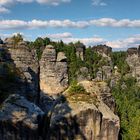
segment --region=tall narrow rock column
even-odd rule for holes
[[[47,45],[42,55],[42,57],[40,61],[40,86],[41,92],[45,95],[53,96],[58,94],[64,91],[68,86],[68,81],[67,64],[66,57],[64,53],[62,52],[58,52],[60,53],[56,54],[56,50],[55,49],[52,45]]]

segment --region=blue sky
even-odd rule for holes
[[[22,33],[26,40],[33,40],[39,36],[43,37],[47,36],[56,41],[61,39],[67,43],[73,41],[77,41],[79,40],[87,45],[106,44],[116,49],[122,49],[130,47],[137,47],[140,43],[140,7],[139,9],[140,4],[140,0],[0,0],[0,37],[4,38],[18,32],[18,33]]]

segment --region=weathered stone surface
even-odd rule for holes
[[[77,81],[79,82],[85,80],[90,80],[91,79],[90,76],[89,71],[87,67],[81,67],[79,73],[77,73]]]
[[[27,94],[24,96],[26,96],[32,100],[33,101],[37,100],[38,92],[38,84],[39,80],[38,78],[39,72],[38,70],[39,66],[37,60],[36,61],[34,52],[31,52],[27,46],[27,43],[23,41],[18,43],[17,46],[12,46],[12,44],[9,48],[8,39],[7,44],[7,48],[10,55],[11,63],[14,63],[16,68],[17,68],[23,77],[22,77],[24,81],[23,88],[26,91],[23,91],[23,94]]]
[[[6,38],[4,42],[8,47],[13,47],[14,45],[14,40],[11,38]]]
[[[47,45],[42,55],[42,57],[40,61],[40,88],[42,92],[42,93],[47,94],[51,96],[58,94],[64,91],[68,86],[68,80],[67,65],[66,58],[64,54],[65,53],[58,53],[58,55],[56,58],[56,51],[54,47],[50,45],[48,47]]]
[[[112,52],[112,48],[105,45],[98,45],[93,47],[93,51],[100,53],[102,56],[107,55],[105,56],[110,56],[111,52]]]
[[[81,58],[81,60],[84,60],[85,50],[85,45],[81,43],[78,43],[76,46],[76,54],[78,58]]]
[[[126,59],[127,62],[130,67],[130,72],[132,76],[136,78],[139,83],[140,81],[140,59],[137,48],[136,48],[133,50],[129,49],[131,50],[127,49],[130,51],[127,51],[128,55]]]
[[[102,100],[114,113],[115,110],[115,101],[111,93],[111,91],[107,84],[108,83],[101,81],[103,82],[97,82],[96,80],[94,81],[81,81],[80,84],[82,84],[87,91],[87,92],[95,94],[98,98]]]
[[[112,67],[110,66],[102,66],[96,74],[96,80],[98,81],[102,81],[111,79],[112,73]]]
[[[131,56],[135,54],[136,56],[138,53],[138,49],[136,48],[128,48],[127,53],[128,56]]]
[[[119,119],[101,100],[98,102],[93,103],[85,100],[83,102],[84,94],[83,96],[79,95],[75,95],[74,97],[65,97],[65,102],[64,100],[56,105],[53,110],[50,120],[50,127],[49,138],[52,140],[70,139],[77,140],[118,140],[118,135],[120,126],[119,125]],[[88,99],[92,98],[89,95],[85,95],[90,97],[86,98]],[[76,99],[73,98],[77,98],[77,99]],[[78,99],[78,103],[77,100]]]
[[[23,97],[19,95],[12,95],[8,97],[3,104],[1,109],[0,110],[0,139],[3,140],[39,140],[40,136],[39,131],[39,125],[41,121],[41,117],[43,117],[44,113],[42,110],[32,103],[31,103],[28,101]]]
[[[57,62],[66,62],[67,60],[67,58],[63,52],[59,52],[57,55]]]

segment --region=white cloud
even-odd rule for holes
[[[27,22],[20,20],[1,20],[0,23],[1,27],[0,25],[0,30],[4,30],[13,29],[22,29],[27,28]]]
[[[84,38],[77,38],[73,37],[73,35],[71,33],[67,32],[64,33],[50,34],[49,34],[46,36],[50,38],[54,41],[64,40],[62,41],[66,43],[81,41],[79,42],[81,42],[88,46],[89,46],[92,45],[90,46],[97,44],[95,45],[105,43],[105,40],[102,38],[98,37]]]
[[[48,27],[55,28],[84,28],[92,26],[107,27],[122,28],[120,27],[131,28],[140,28],[140,20],[132,20],[126,19],[118,20],[110,18],[102,18],[100,19],[96,19],[88,21],[73,21],[68,19],[64,20],[44,20],[46,21],[41,20],[37,20],[35,19],[30,21],[16,20],[0,20],[0,30],[15,29],[29,29],[46,28],[50,28]]]
[[[91,20],[89,21],[91,26],[92,25],[103,27],[108,27],[106,26],[111,27],[140,27],[140,20],[136,20],[124,19],[118,20],[110,18],[103,18],[99,19]]]
[[[88,46],[92,46],[100,44],[106,44],[108,46],[112,47],[114,49],[125,49],[131,47],[136,47],[140,45],[140,34],[131,36],[131,37],[126,38],[117,40],[109,41],[107,41],[107,39],[95,36],[93,37],[86,38],[82,38],[72,37],[74,36],[70,33],[66,32],[67,33],[64,33],[50,34],[46,36],[50,38],[54,41],[56,41],[63,40],[63,42],[67,43],[80,41],[81,42]]]
[[[107,2],[106,4],[103,0],[92,0],[92,5],[95,6],[107,6]]]
[[[82,38],[74,37],[72,33],[66,32],[63,33],[49,34],[45,36],[42,37],[48,37],[54,41],[58,41],[63,40],[63,42],[67,43],[80,41],[81,42],[85,44],[87,46],[92,46],[100,44],[106,44],[108,46],[112,47],[114,49],[118,49],[118,50],[122,49],[126,49],[130,47],[138,47],[140,44],[140,34],[134,35],[127,38],[110,41],[107,41],[107,39],[97,36],[90,37],[86,38]],[[3,39],[7,37],[10,37],[17,34],[17,33],[8,34],[4,34],[0,33],[0,37],[4,38]],[[32,36],[30,35],[26,35],[23,33],[19,33],[22,34],[25,40],[31,40]]]
[[[0,0],[0,6],[1,10],[0,8],[0,14],[3,13],[9,13],[9,11],[11,11],[6,8],[17,3],[27,3],[36,2],[40,4],[52,5],[57,6],[61,4],[62,3],[67,3],[72,1],[70,0]]]
[[[115,49],[121,48],[136,47],[139,45],[140,45],[140,35],[134,35],[134,36],[123,39],[111,41],[106,42],[106,45],[113,47],[111,48],[117,48]]]
[[[48,34],[47,37],[54,39],[58,39],[67,38],[71,38],[72,36],[72,34],[68,32],[64,32],[66,33],[60,33],[52,34]]]
[[[37,2],[41,4],[45,4],[57,6],[62,3],[67,3],[71,1],[72,0],[36,0]]]
[[[10,12],[7,8],[3,7],[0,6],[0,13],[9,13]]]
[[[10,4],[15,0],[0,0],[0,5],[5,6]]]
[[[25,3],[36,2],[42,4],[55,5],[56,6],[62,3],[67,3],[72,1],[70,0],[0,0],[0,5],[6,6],[10,4],[19,2],[20,3]]]
[[[34,1],[35,0],[15,0],[16,2],[25,3],[30,3]]]

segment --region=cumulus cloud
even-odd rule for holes
[[[119,39],[110,41],[107,41],[107,39],[97,36],[89,37],[86,38],[74,37],[72,33],[66,32],[62,33],[50,34],[48,34],[44,36],[41,37],[48,37],[54,41],[59,41],[61,40],[66,43],[75,42],[79,41],[83,43],[87,46],[92,46],[102,44],[106,44],[108,46],[112,47],[114,49],[118,49],[118,50],[122,49],[126,49],[130,47],[138,47],[140,44],[140,34],[134,35],[123,39]],[[4,34],[0,33],[0,37],[4,38],[3,39],[7,37],[10,37],[17,34],[17,33],[8,34]],[[22,34],[25,40],[31,40],[32,36],[30,35],[25,35],[24,33],[20,32],[20,34]]]
[[[86,21],[73,21],[68,19],[64,20],[44,20],[46,21],[41,20],[37,20],[35,19],[30,21],[16,20],[0,20],[0,30],[15,29],[29,29],[46,28],[50,28],[48,27],[57,28],[86,28],[92,26],[107,27],[122,28],[120,27],[129,28],[140,28],[140,20],[134,20],[126,19],[118,20],[110,18],[100,18],[102,19],[97,19]]]
[[[0,5],[0,13],[9,13],[11,11],[7,9],[8,8],[2,7]]]
[[[67,38],[71,38],[72,36],[72,34],[68,32],[64,32],[66,33],[60,33],[52,34],[48,34],[47,37],[54,39],[58,39]]]
[[[140,46],[140,35],[134,35],[134,36],[123,39],[111,41],[106,42],[106,45],[111,46],[113,48],[117,49],[122,48],[137,47],[139,44]]]
[[[37,2],[41,4],[45,4],[57,6],[62,3],[67,3],[71,1],[72,0],[36,0]]]
[[[107,2],[106,4],[103,0],[92,0],[92,5],[95,6],[107,6]]]
[[[54,41],[64,40],[62,41],[66,43],[81,41],[79,42],[81,42],[85,44],[87,46],[92,46],[100,44],[106,44],[108,46],[112,47],[114,49],[125,49],[131,47],[136,47],[140,45],[140,34],[131,36],[131,37],[126,38],[118,40],[108,41],[107,40],[107,39],[100,37],[95,36],[93,37],[85,38],[81,38],[73,37],[73,35],[71,33],[67,32],[65,33],[49,34],[46,36],[52,39]]]
[[[136,20],[124,19],[118,20],[110,18],[102,18],[100,19],[90,20],[90,24],[93,25],[105,27],[105,26],[114,27],[140,27],[140,20]]]
[[[0,0],[0,14],[3,13],[9,13],[10,10],[6,8],[9,7],[11,5],[18,3],[27,3],[36,2],[40,4],[44,4],[49,5],[57,6],[62,3],[67,3],[71,1],[72,0]]]
[[[50,34],[49,34],[46,36],[50,38],[54,41],[58,41],[63,40],[63,42],[67,43],[80,41],[81,42],[88,46],[93,45],[101,44],[105,43],[105,40],[103,38],[97,37],[83,38],[77,38],[73,37],[73,35],[72,34],[68,32],[63,32],[65,33]]]

